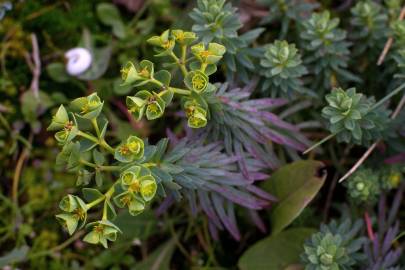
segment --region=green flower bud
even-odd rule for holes
[[[76,209],[77,209],[79,203],[76,196],[72,195],[68,194],[70,195],[67,195],[60,201],[59,206],[60,209],[65,212],[72,212]]]
[[[121,173],[120,178],[122,185],[128,186],[134,183],[138,178],[141,168],[138,166],[133,166]]]
[[[189,89],[194,91],[198,93],[201,93],[205,91],[208,85],[209,81],[208,76],[202,72],[198,70],[194,71],[192,71],[187,74],[184,80],[184,82]]]
[[[135,118],[138,121],[142,118],[145,112],[149,99],[153,98],[153,94],[152,94],[146,90],[141,90],[134,95],[136,96],[127,96],[126,100],[126,104],[128,108],[128,110]]]
[[[164,101],[161,97],[156,94],[155,94],[148,99],[148,104],[146,108],[146,116],[148,120],[152,120],[156,119],[160,117],[164,114],[165,106],[166,106]]]
[[[132,192],[128,191],[126,191],[114,197],[114,202],[115,202],[117,206],[121,208],[128,207],[129,213],[134,216],[140,214],[145,208],[145,202],[140,198]]]
[[[144,152],[144,144],[143,140],[136,136],[130,136],[127,140],[127,144],[130,152],[133,154],[135,159],[139,159],[143,156]]]
[[[138,160],[143,157],[144,153],[144,143],[141,139],[136,136],[132,136],[128,137],[125,143],[122,143],[116,148],[114,158],[119,161],[126,163],[131,162],[134,160]]]
[[[137,121],[141,120],[145,111],[146,105],[146,101],[138,97],[134,96],[135,97],[127,96],[126,100],[127,108],[128,106],[128,111],[134,116]]]
[[[135,196],[134,195],[134,199],[129,203],[128,207],[129,213],[133,216],[135,216],[143,212],[145,208],[145,202]]]
[[[60,105],[60,106],[58,110],[54,116],[52,117],[52,121],[50,125],[48,126],[47,130],[50,131],[55,131],[63,129],[69,122],[69,119],[68,114],[66,110],[63,105]]]
[[[101,221],[97,221],[89,224],[86,226],[93,229],[84,237],[83,241],[84,241],[91,244],[101,244],[106,248],[108,247],[108,243],[107,240],[110,241],[114,241],[117,239],[117,235],[118,233],[122,233],[120,229],[115,225],[109,221],[107,220],[103,220]]]
[[[207,50],[203,43],[199,43],[191,47],[191,51],[200,62],[207,64],[216,64],[222,58],[226,51],[226,49],[223,45],[216,43],[210,43],[209,42]]]
[[[86,119],[90,119],[90,120],[98,117],[101,112],[103,105],[103,103],[98,96],[96,92],[86,97],[81,97],[76,99],[72,101],[70,107],[71,105],[72,110],[76,112],[79,116]]]
[[[174,37],[176,42],[183,45],[189,45],[194,42],[197,38],[196,34],[193,32],[189,32],[181,30],[172,30],[172,34]]]
[[[148,39],[147,42],[152,45],[157,47],[159,53],[155,56],[164,56],[170,54],[172,51],[175,45],[175,43],[174,39],[170,37],[170,31],[166,30],[159,36],[154,36]]]
[[[157,187],[156,181],[154,177],[150,175],[148,175],[140,178],[140,193],[142,197],[145,201],[149,201],[152,200],[156,193]]]
[[[72,235],[76,230],[78,226],[79,221],[75,218],[74,219],[74,215],[69,213],[63,213],[55,216],[60,224],[64,228],[68,231],[69,235]]]
[[[87,207],[83,200],[76,196],[69,194],[62,199],[59,205],[60,209],[66,213],[56,215],[56,217],[63,227],[65,227],[71,235],[79,226],[79,228],[83,227],[86,222],[87,218]]]
[[[185,104],[185,109],[186,115],[188,119],[188,126],[192,128],[200,128],[206,126],[207,122],[207,117],[206,119],[207,114],[206,110],[192,103]]]
[[[65,126],[66,127],[62,130],[55,133],[55,138],[58,142],[61,145],[65,145],[71,141],[76,137],[78,130],[76,126],[75,125],[74,127],[72,122],[68,122]]]
[[[120,73],[121,71],[121,77],[124,82],[124,85],[127,85],[135,82],[141,80],[141,78],[138,73],[133,63],[132,62],[128,62],[125,66],[121,68]]]
[[[146,60],[142,60],[139,65],[140,67],[138,71],[135,66],[132,62],[129,62],[120,70],[122,79],[124,81],[123,85],[129,85],[133,84],[135,86],[140,86],[145,84],[149,81],[148,80],[152,78],[154,73],[154,64],[150,61]]]

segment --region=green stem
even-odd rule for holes
[[[95,200],[90,203],[86,204],[87,209],[89,209],[97,205],[105,200],[106,196],[104,195]]]
[[[206,66],[207,68],[207,63],[202,63],[201,66],[200,70],[201,72],[205,72]]]
[[[114,194],[115,190],[115,186],[118,182],[120,180],[117,180],[104,195],[105,196],[105,200],[103,210],[102,220],[106,220],[108,219],[107,208],[108,207],[107,200],[108,202],[113,194]]]
[[[119,166],[108,166],[98,165],[94,163],[89,162],[83,159],[80,159],[80,163],[81,163],[87,166],[97,169],[101,171],[118,171],[122,168]]]
[[[94,128],[99,139],[101,139],[100,136],[101,138],[101,133],[98,125],[97,120],[98,119],[95,118],[91,119],[92,124]]]
[[[405,88],[405,83],[403,83],[386,96],[373,105],[370,109],[370,111],[371,111],[377,108],[385,102]]]
[[[172,57],[180,68],[183,74],[183,76],[186,76],[188,72],[186,67],[184,63],[181,61],[180,60],[172,51],[170,55]]]
[[[147,162],[149,163],[142,163],[142,166],[147,167],[152,167],[157,166],[157,164],[152,162]]]
[[[175,93],[181,95],[190,95],[191,93],[191,91],[186,89],[179,88],[173,87],[169,87],[169,90],[171,90]]]
[[[105,148],[108,151],[112,154],[114,155],[115,151],[115,149],[108,144],[104,139],[101,139],[100,143],[99,143],[101,147]]]
[[[94,136],[84,132],[80,131],[78,131],[77,135],[87,139],[96,143],[99,144],[99,142],[98,138],[97,138]]]
[[[156,84],[158,87],[163,88],[164,86],[164,84],[154,78],[151,78],[149,81],[152,83]]]
[[[110,200],[110,199],[113,194],[115,190],[115,185],[116,185],[118,181],[111,186],[107,192],[103,194],[104,195],[95,200],[90,203],[86,204],[87,209],[89,209],[102,202],[106,200]],[[103,220],[104,218],[104,209],[103,211]],[[104,208],[106,208],[105,206]]]
[[[317,147],[334,137],[337,133],[333,133],[329,135],[324,138],[320,141],[316,143],[303,152],[303,154],[307,154],[309,152],[313,150]]]
[[[116,153],[115,152],[114,148],[113,148],[109,145],[107,143],[104,139],[99,139],[92,135],[81,131],[78,131],[77,135],[87,139],[93,142],[98,144],[99,145],[103,148],[110,152],[112,154]]]

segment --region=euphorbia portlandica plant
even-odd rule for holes
[[[145,115],[148,120],[152,120],[162,116],[166,108],[172,101],[174,95],[180,96],[189,126],[193,128],[198,128],[206,126],[209,116],[208,107],[206,101],[207,96],[212,95],[216,88],[209,80],[209,76],[213,74],[217,69],[216,65],[224,54],[226,50],[223,45],[216,43],[200,43],[194,44],[197,39],[196,33],[179,30],[173,30],[171,33],[168,29],[160,35],[149,38],[147,42],[155,47],[157,57],[168,57],[172,60],[167,64],[177,65],[180,69],[183,77],[184,88],[174,87],[171,83],[171,73],[166,70],[155,71],[154,65],[151,61],[145,60],[141,61],[138,68],[130,61],[121,71],[123,81],[125,85],[131,85],[139,90],[134,96],[128,96],[126,102],[129,111],[130,111],[138,121]]]
[[[108,247],[108,241],[114,241],[121,231],[114,223],[116,212],[115,207],[126,208],[132,216],[141,214],[158,193],[162,198],[169,195],[178,200],[183,194],[188,198],[198,195],[203,211],[213,218],[212,222],[218,229],[227,228],[235,238],[239,237],[238,231],[225,213],[223,202],[227,200],[228,214],[234,203],[256,210],[266,206],[272,197],[252,186],[252,182],[245,181],[237,166],[238,158],[223,154],[221,145],[211,144],[205,145],[198,142],[179,142],[174,149],[166,151],[168,141],[164,138],[155,146],[136,136],[130,136],[115,145],[106,137],[108,122],[102,113],[103,103],[96,92],[86,97],[78,98],[72,101],[67,109],[61,104],[47,130],[55,131],[55,138],[63,148],[56,160],[57,166],[65,166],[68,171],[77,173],[77,185],[89,185],[93,178],[97,188],[83,188],[83,199],[78,196],[70,194],[63,198],[59,206],[63,213],[55,216],[70,234],[85,226],[89,231],[83,241]],[[225,52],[225,47],[216,43],[195,43],[197,39],[195,33],[179,30],[167,31],[161,35],[150,38],[147,42],[154,46],[159,57],[167,56],[173,60],[169,63],[179,67],[184,85],[180,87],[171,85],[171,73],[166,70],[156,71],[153,62],[146,60],[141,61],[138,66],[130,62],[121,69],[123,84],[132,86],[138,90],[133,96],[127,96],[126,101],[128,110],[138,121],[145,115],[149,121],[161,117],[173,98],[179,96],[190,128],[204,127],[209,120],[209,107],[206,100],[215,93],[216,87],[210,83],[209,76],[215,72],[217,63]],[[88,212],[101,205],[100,219],[86,225]],[[217,214],[213,212],[212,205],[208,207],[211,198]],[[256,177],[263,178],[262,174],[252,171]],[[113,183],[103,180],[107,178],[114,179]],[[187,148],[186,144],[195,145]],[[208,193],[214,193],[209,198]],[[111,183],[108,188],[106,182]]]

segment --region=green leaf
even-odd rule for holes
[[[154,74],[155,79],[159,81],[164,84],[164,85],[168,87],[170,86],[171,76],[170,72],[166,70],[160,70]]]
[[[91,202],[103,196],[104,196],[99,190],[91,188],[83,188],[82,191],[84,199],[88,202]]]
[[[64,66],[63,63],[52,63],[48,65],[47,64],[46,70],[50,78],[55,81],[61,83],[66,82],[69,80],[69,76],[66,71]]]
[[[285,269],[293,264],[300,262],[299,256],[303,251],[303,244],[306,239],[316,231],[316,230],[309,228],[293,228],[284,231],[276,235],[273,235],[265,238],[256,243],[252,246],[239,258],[238,265],[241,270],[248,270],[253,269],[258,270],[281,269]]]
[[[102,186],[103,182],[103,173],[98,170],[96,170],[95,175],[95,181],[97,186],[100,187]]]
[[[174,239],[172,239],[163,244],[158,248],[144,260],[138,264],[134,267],[138,270],[169,270],[170,268],[170,263],[173,252],[174,251],[175,243]]]
[[[95,164],[99,165],[103,165],[105,162],[105,158],[103,154],[96,149],[94,149],[93,152],[93,159],[95,163]]]
[[[0,258],[0,267],[5,267],[6,265],[10,265],[24,260],[28,254],[29,248],[28,246],[22,246],[18,248],[14,248],[13,250],[1,257]]]
[[[101,22],[106,25],[111,26],[114,35],[121,39],[126,37],[126,30],[118,9],[115,5],[108,3],[102,3],[97,5],[97,15]]]
[[[267,191],[275,196],[279,200],[271,212],[271,219],[273,234],[276,234],[280,232],[291,223],[294,219],[298,217],[303,210],[315,196],[325,182],[326,174],[321,170],[324,166],[322,162],[311,160],[302,160],[284,166],[277,170],[268,181],[266,181],[262,187]]]

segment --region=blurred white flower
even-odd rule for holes
[[[81,74],[87,70],[91,65],[92,61],[92,56],[89,50],[88,50],[84,48],[77,47],[79,48],[73,48],[67,51],[65,54],[66,60],[67,58],[66,69],[67,73],[72,76],[76,76]]]

